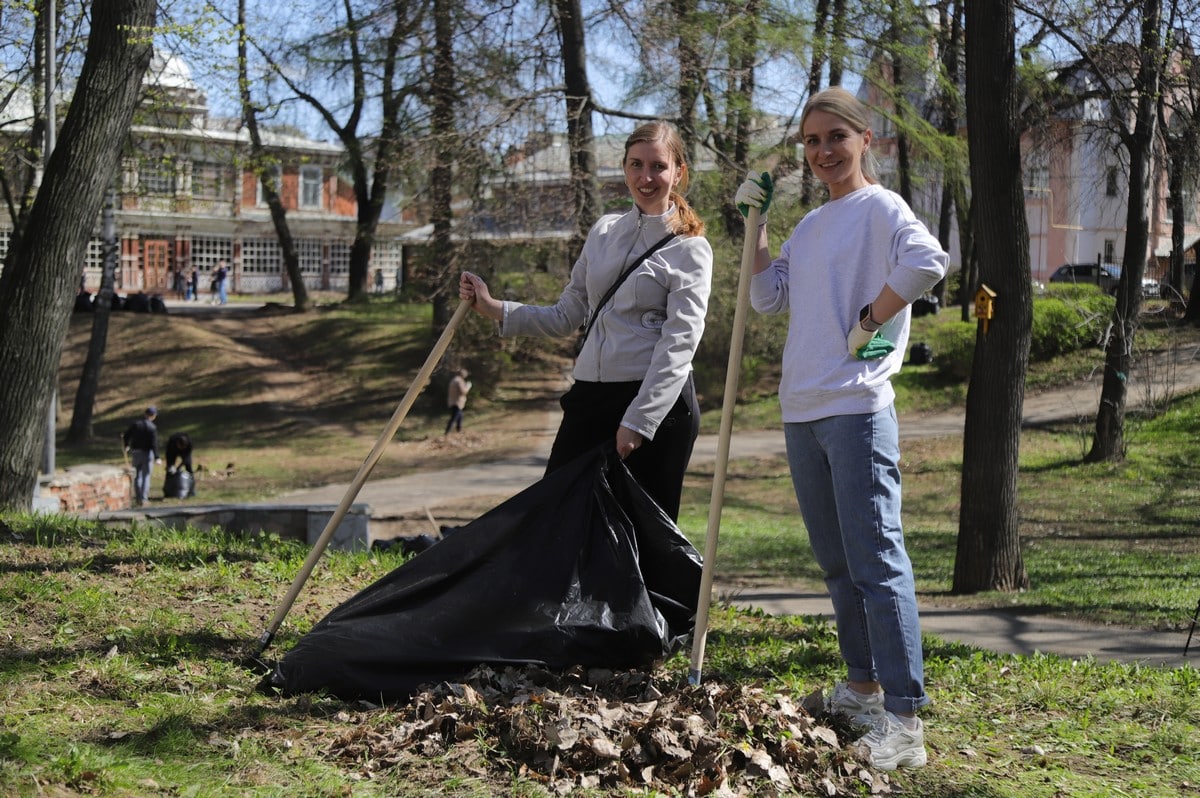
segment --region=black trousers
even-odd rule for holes
[[[657,430],[654,438],[646,441],[624,461],[630,472],[672,520],[677,520],[684,477],[699,430],[700,420],[693,379],[689,373],[678,399]],[[607,441],[614,441],[621,419],[640,389],[641,382],[602,383],[577,381],[559,401],[564,413],[547,465],[547,474]]]

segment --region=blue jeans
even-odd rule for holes
[[[218,283],[218,302],[222,305],[227,304],[227,295],[226,280],[220,280]]]
[[[836,416],[810,422],[783,425],[792,480],[810,542],[832,600],[841,652],[851,681],[878,681],[885,692],[885,707],[892,712],[912,712],[930,702],[924,691],[923,655],[912,565],[905,549],[902,530],[898,427],[893,406],[872,414]]]
[[[448,434],[452,427],[461,432],[464,413],[463,409],[456,406],[449,407],[450,416],[446,426],[444,434]]]
[[[135,500],[138,505],[144,504],[148,499],[151,486],[151,474],[154,462],[151,450],[131,449],[130,453],[131,463],[135,469],[134,486]]]

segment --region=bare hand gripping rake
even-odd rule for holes
[[[259,638],[253,658],[257,659],[270,644],[315,566],[385,449],[428,381],[452,339],[456,329],[471,307],[470,301],[462,300],[387,425],[353,479],[337,508],[322,531],[267,628]]]

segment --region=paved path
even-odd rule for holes
[[[1195,667],[1200,661],[1200,630],[1193,640],[1187,659],[1183,655],[1187,632],[1158,633],[1108,626],[1094,626],[1042,616],[957,609],[922,603],[921,612],[923,630],[948,640],[957,641],[1003,653],[1026,654],[1038,652],[1156,665]],[[483,496],[511,496],[542,478],[547,444],[520,457],[456,469],[367,482],[355,500],[371,505],[373,517],[424,516],[425,508],[443,506]],[[1200,349],[1176,352],[1170,365],[1161,362],[1133,375],[1130,405],[1200,391]],[[735,589],[720,585],[719,576],[715,588],[718,596],[739,606],[762,608],[765,612],[833,618],[828,596],[789,585]],[[1099,400],[1099,381],[1026,397],[1022,421],[1026,426],[1085,421],[1093,416]],[[961,410],[900,418],[901,438],[962,435],[964,420]],[[785,455],[780,430],[739,432],[735,428],[730,447],[730,459]],[[274,503],[338,504],[344,498],[348,485],[332,485],[275,497]],[[692,459],[693,464],[714,462],[718,449],[717,435],[700,437]],[[548,413],[547,428],[553,430],[558,418]]]

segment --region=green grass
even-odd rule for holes
[[[1160,418],[1128,420],[1129,453],[1123,463],[1082,463],[1084,427],[1024,432],[1018,486],[1019,531],[1030,588],[1019,593],[986,593],[953,597],[956,604],[985,608],[1020,609],[1148,629],[1185,629],[1200,590],[1200,536],[1196,536],[1196,519],[1200,517],[1200,395],[1176,401]],[[732,580],[798,581],[820,590],[820,574],[808,550],[784,459],[731,462],[722,507],[717,558],[722,576]],[[905,537],[912,556],[919,593],[930,599],[945,598],[951,588],[956,551],[962,446],[959,439],[906,440],[902,446]],[[712,467],[690,473],[679,526],[701,547],[707,529]]]
[[[304,547],[268,536],[246,537],[194,530],[170,531],[139,524],[119,530],[53,517],[7,515],[0,550],[0,633],[6,644],[0,651],[0,791],[7,795],[381,796],[454,795],[550,795],[538,778],[509,771],[516,753],[484,725],[475,736],[425,752],[386,747],[387,734],[411,720],[404,707],[371,708],[318,696],[275,699],[254,691],[257,676],[241,664],[305,556]],[[934,703],[924,712],[932,763],[922,770],[893,774],[890,780],[908,794],[927,796],[1162,796],[1195,794],[1200,764],[1194,741],[1200,731],[1199,677],[1193,668],[1159,669],[1041,656],[1009,658],[926,637],[928,689]],[[803,618],[777,618],[715,605],[710,620],[703,680],[710,690],[760,687],[800,699],[837,678],[841,667],[830,624]],[[399,555],[329,552],[300,596],[269,653],[285,651],[334,605],[400,564]],[[734,714],[720,721],[732,745],[753,745],[767,719]],[[663,663],[653,676],[665,690],[681,690],[690,664],[684,651]],[[377,738],[375,760],[345,758],[345,744],[362,736]],[[636,794],[625,790],[592,790],[579,795]]]
[[[148,526],[106,527],[64,516],[4,515],[0,532],[0,793],[15,795],[166,795],[545,796],[551,791],[488,726],[455,745],[348,758],[346,742],[386,733],[411,719],[404,708],[369,708],[320,696],[280,699],[259,695],[241,657],[263,631],[308,552],[303,545],[275,538]],[[908,795],[960,798],[1200,795],[1200,678],[1194,668],[1151,668],[1040,656],[1001,656],[926,637],[930,766],[890,777]],[[1079,423],[1023,433],[1018,494],[1022,553],[1032,586],[1026,592],[952,597],[959,606],[1005,608],[1180,632],[1181,645],[1200,584],[1200,397],[1173,400],[1159,416],[1126,418],[1127,458],[1119,464],[1082,464],[1092,429]],[[153,344],[137,349],[141,380],[174,411],[194,417],[220,460],[230,459],[252,477],[236,485],[205,484],[205,499],[243,500],[312,482],[347,480],[393,409],[395,390],[423,355],[425,309],[380,302],[272,320],[278,350],[176,320],[169,329],[187,340],[164,366]],[[836,640],[829,624],[802,618],[775,618],[718,605],[711,616],[704,669],[706,684],[759,687],[799,699],[840,676]],[[818,584],[784,461],[743,460],[730,463],[717,555],[720,578]],[[957,533],[962,443],[954,438],[904,441],[905,531],[923,600],[948,600]],[[274,639],[274,652],[285,651],[333,607],[401,563],[398,554],[327,553]],[[288,395],[286,408],[269,408],[245,378],[246,350],[291,366],[322,390]],[[923,367],[905,369],[897,387],[904,408],[928,410],[961,402],[962,385],[936,382]],[[499,431],[538,404],[498,380],[467,411]],[[699,544],[705,533],[713,472],[706,466],[689,473],[680,527]],[[114,383],[102,388],[97,424],[107,438],[117,434],[142,402]],[[1094,349],[1036,366],[1030,385],[1061,384],[1097,366]],[[403,440],[393,471],[492,455],[495,446],[422,458]],[[775,401],[769,397],[737,407],[737,428],[778,426]],[[120,318],[113,338],[134,347],[159,320]],[[684,685],[689,664],[683,651],[653,673],[661,685]],[[746,730],[748,719],[733,715],[721,721],[730,746],[760,745]],[[417,441],[443,421],[436,403],[404,428]],[[1171,346],[1172,330],[1149,333],[1146,345]],[[197,376],[183,392],[172,387],[183,368]],[[627,789],[577,794],[644,794]],[[88,448],[67,453],[88,462]]]

